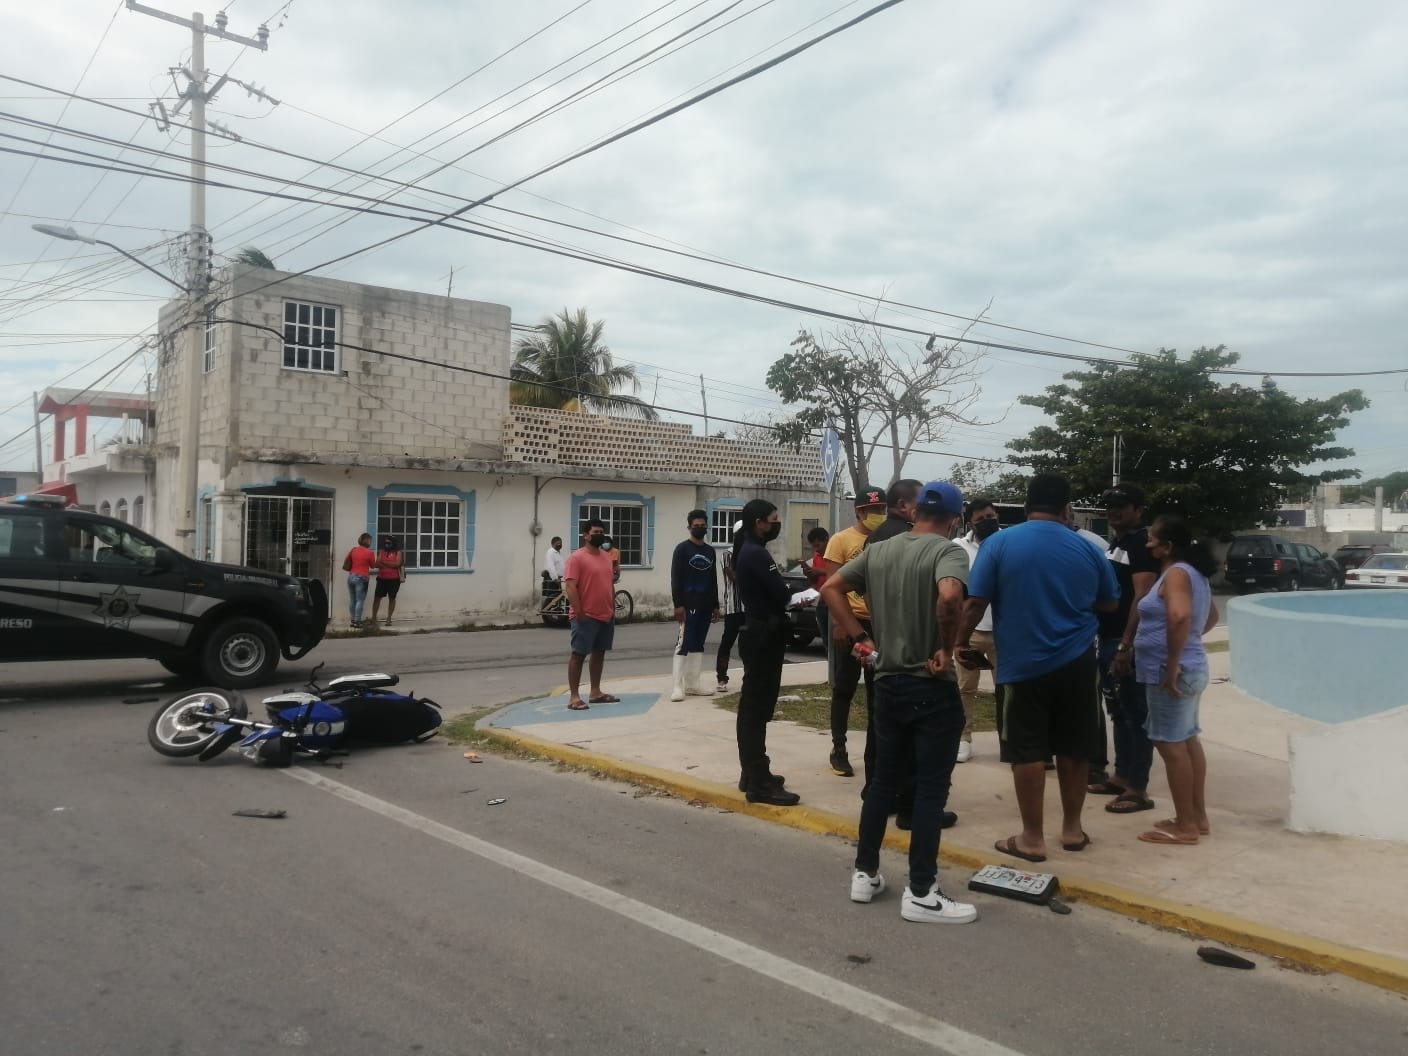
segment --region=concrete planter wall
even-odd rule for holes
[[[1321,727],[1290,736],[1290,828],[1297,831],[1327,832],[1408,842],[1408,687],[1408,591],[1354,591],[1261,595],[1231,600],[1228,607],[1233,681],[1246,693],[1274,707],[1315,720]]]

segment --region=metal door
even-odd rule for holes
[[[333,499],[320,497],[252,495],[247,498],[245,510],[245,564],[250,567],[302,578],[313,578],[329,584],[331,573],[331,529],[333,513]]]

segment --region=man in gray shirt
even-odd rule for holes
[[[865,793],[850,898],[866,904],[886,888],[877,868],[889,810],[901,782],[907,746],[912,741],[917,773],[909,856],[909,882],[901,901],[901,918],[914,922],[967,923],[977,919],[976,908],[944,896],[936,880],[941,824],[965,719],[951,656],[960,626],[968,568],[967,553],[948,537],[962,513],[961,492],[951,484],[936,481],[924,486],[915,505],[915,524],[910,532],[867,547],[826,581],[821,594],[832,609],[833,633],[838,648],[849,648],[860,663],[876,663],[875,729],[878,743],[875,772]],[[863,592],[869,603],[875,638],[873,644],[844,600],[851,590]]]

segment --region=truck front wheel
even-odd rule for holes
[[[257,685],[272,675],[280,660],[276,635],[266,623],[254,617],[237,617],[218,624],[207,637],[201,649],[201,660],[206,676],[212,683],[226,689],[242,689]]]

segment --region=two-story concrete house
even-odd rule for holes
[[[550,538],[559,535],[575,548],[585,518],[603,517],[621,552],[622,585],[634,594],[638,610],[668,603],[669,557],[692,507],[709,510],[715,544],[722,546],[744,501],[761,495],[776,503],[785,518],[779,557],[800,556],[808,529],[831,521],[817,452],[795,453],[772,444],[695,436],[690,427],[509,405],[510,309],[502,305],[402,291],[236,265],[222,275],[213,312],[202,326],[196,552],[205,558],[320,578],[332,586],[334,620],[346,620],[342,558],[361,532],[401,539],[408,572],[397,615],[434,621],[496,622],[530,615],[538,603],[539,571]],[[152,459],[154,533],[174,541],[183,509],[177,462],[185,413],[186,304],[177,300],[163,309]]]

